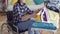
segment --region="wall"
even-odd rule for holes
[[[0,1],[0,8],[2,8],[2,5],[1,0]]]

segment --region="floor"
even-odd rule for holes
[[[3,16],[0,15],[0,27],[4,22],[5,24],[7,19],[5,15]],[[54,34],[60,34],[60,27],[57,32]],[[43,34],[49,34],[49,32],[45,32],[44,30]],[[27,32],[25,33],[27,34]],[[0,31],[0,33],[1,33],[1,32]]]

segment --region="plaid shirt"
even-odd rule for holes
[[[21,5],[18,3],[16,3],[13,8],[13,17],[14,23],[19,23],[21,21],[21,17],[25,14],[26,14],[27,11],[29,14],[34,13],[26,6],[25,2],[23,5]]]

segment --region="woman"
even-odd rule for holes
[[[27,13],[31,15],[32,13],[33,15],[33,11],[32,11],[26,6],[25,1],[26,0],[18,0],[18,2],[14,5],[13,10],[13,15],[14,19],[13,17],[14,21],[14,24],[20,29],[18,30],[23,30],[28,29],[29,33],[30,34],[31,34],[30,31],[31,25],[36,21],[30,20],[30,18],[24,21],[25,17],[22,21],[22,17]],[[28,18],[28,17],[27,16],[27,18]]]

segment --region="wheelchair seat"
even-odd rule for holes
[[[13,11],[8,11],[7,13],[6,11],[7,17],[7,24],[11,27],[13,31],[17,32],[17,29],[12,25],[16,25],[13,23]],[[20,31],[19,29],[18,32],[21,33],[29,30],[27,29]],[[18,28],[18,27],[17,26],[17,28]]]

